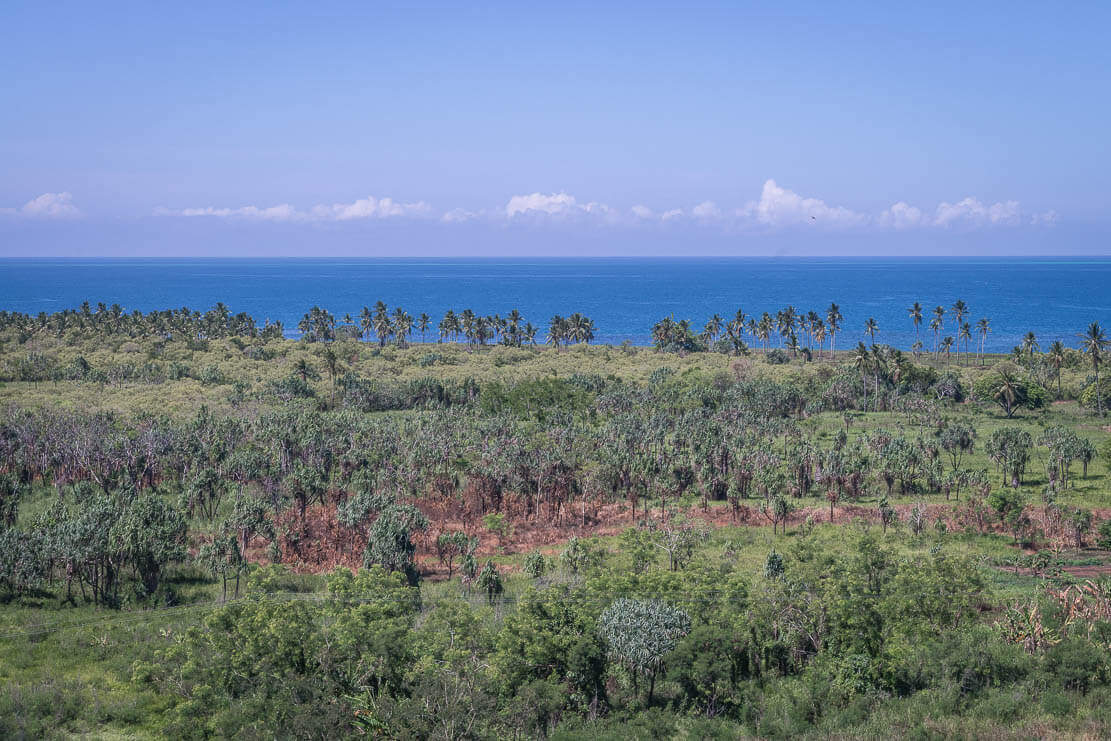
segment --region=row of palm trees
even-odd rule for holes
[[[383,301],[377,301],[373,308],[364,306],[356,319],[346,313],[339,323],[329,311],[315,306],[304,316],[298,326],[304,338],[310,341],[332,341],[341,335],[369,341],[374,338],[382,348],[392,341],[402,347],[408,344],[414,332],[419,332],[423,343],[432,325],[432,318],[425,312],[415,317],[399,306],[391,311]],[[437,325],[438,342],[459,342],[461,338],[469,344],[483,346],[493,343],[517,347],[536,345],[540,329],[526,321],[517,309],[511,310],[506,316],[477,314],[469,308],[457,313],[450,308]],[[556,347],[576,343],[589,343],[594,339],[595,327],[593,320],[577,311],[566,318],[557,314],[550,319],[546,342]]]
[[[970,313],[969,306],[959,298],[953,305],[950,310],[955,322],[957,332],[956,339],[952,335],[941,338],[945,324],[946,308],[938,304],[932,311],[928,327],[934,334],[934,348],[933,353],[936,359],[943,351],[948,356],[955,344],[959,363],[960,359],[960,348],[962,341],[965,347],[966,359],[971,352],[970,348],[973,338],[974,325],[964,320]],[[912,347],[916,357],[925,349],[920,337],[920,329],[925,317],[925,311],[921,303],[916,301],[908,310],[909,316],[915,327],[916,341]],[[978,359],[983,363],[985,340],[991,329],[990,320],[985,317],[976,321],[975,330],[979,337]],[[868,333],[874,336],[876,329]],[[874,325],[874,319],[867,320]]]
[[[791,305],[779,310],[774,316],[765,311],[758,317],[748,315],[740,308],[728,322],[716,314],[707,322],[700,337],[711,346],[720,339],[728,339],[736,346],[743,345],[746,336],[766,352],[770,349],[772,339],[777,337],[782,340],[782,346],[796,355],[803,349],[810,350],[815,343],[820,356],[823,352],[827,336],[830,344],[830,358],[834,354],[836,336],[841,330],[844,318],[837,303],[832,303],[823,316],[812,310],[804,314]]]

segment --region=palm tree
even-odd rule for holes
[[[773,321],[770,315],[765,311],[756,327],[756,335],[763,345],[765,354],[769,352],[769,342],[773,325]]]
[[[970,323],[966,322],[960,325],[960,330],[958,338],[958,360],[959,358],[959,340],[965,340],[965,353],[966,365],[967,363],[967,356],[969,353],[969,344],[972,338],[972,329]]]
[[[940,332],[943,326],[941,318],[936,316],[930,320],[929,328],[935,335],[935,344],[934,353],[935,359],[940,350]]]
[[[912,346],[912,352],[916,360],[923,349],[923,344],[920,340],[916,340],[916,342]]]
[[[934,312],[934,320],[931,320],[930,327],[935,333],[935,357],[940,351],[940,331],[943,330],[945,309],[940,305],[935,307]]]
[[[826,319],[831,346],[831,360],[835,351],[834,346],[836,333],[840,330],[841,324],[843,317],[837,304],[832,302],[827,310]]]
[[[332,347],[328,346],[323,352],[322,357],[329,372],[331,384],[331,408],[335,406],[335,395],[337,368],[339,360],[337,355]]]
[[[421,334],[421,339],[422,345],[425,341],[425,334],[430,325],[431,319],[428,314],[422,312],[419,317],[416,325]]]
[[[579,342],[588,344],[594,337],[594,331],[595,327],[593,321],[589,318],[577,312],[568,317],[567,323],[569,338],[574,342],[579,343]]]
[[[306,383],[311,379],[315,380],[320,377],[314,366],[302,357],[294,364],[293,372],[301,377],[302,381]]]
[[[990,322],[986,317],[979,319],[976,326],[980,337],[980,361],[982,366],[984,362],[984,348],[987,334],[991,331]]]
[[[916,301],[908,311],[910,317],[914,325],[916,333],[916,341],[919,340],[919,332],[923,317],[923,310],[921,304]]]
[[[548,342],[558,349],[561,343],[566,341],[568,331],[567,320],[557,313],[551,319],[549,323]]]
[[[452,337],[454,341],[457,332],[458,320],[455,315],[453,310],[449,309],[438,325],[439,341],[441,343],[448,337]]]
[[[1008,419],[1012,418],[1014,413],[1019,396],[1019,381],[1010,371],[1004,370],[999,372],[998,382],[998,386],[993,393],[993,398],[1000,403]]]
[[[392,332],[391,324],[387,305],[380,300],[376,302],[373,321],[374,331],[377,336],[380,347],[384,347]]]
[[[1079,335],[1081,342],[1081,350],[1090,356],[1095,376],[1095,393],[1097,405],[1098,416],[1103,417],[1102,400],[1102,390],[1100,385],[1099,372],[1103,352],[1108,348],[1111,343],[1106,337],[1104,332],[1097,322],[1092,322],[1085,333]]]
[[[1061,368],[1065,361],[1065,348],[1062,342],[1058,340],[1053,342],[1047,354],[1050,362],[1054,366],[1058,389],[1057,400],[1060,400],[1062,396],[1061,379]]]
[[[872,362],[872,368],[874,376],[874,387],[875,391],[873,405],[875,411],[879,412],[880,390],[879,385],[881,371],[885,371],[888,365],[888,355],[887,348],[872,344],[871,348]]]
[[[962,323],[965,316],[968,312],[968,307],[962,300],[958,299],[954,304],[952,308],[955,317],[958,334],[958,338]],[[958,362],[959,360],[960,349],[959,338],[958,340],[957,346]]]
[[[870,317],[865,321],[865,332],[869,335],[871,344],[875,345],[875,334],[879,331],[878,325],[875,319]]]
[[[364,306],[359,315],[359,323],[360,335],[362,339],[368,339],[373,331],[373,316],[369,308]]]
[[[853,354],[852,364],[861,374],[864,390],[864,398],[863,411],[867,412],[867,375],[872,366],[872,356],[863,342],[859,342]]]
[[[743,335],[746,330],[746,326],[747,316],[743,310],[738,309],[734,317],[726,326],[726,332],[735,345],[743,339]]]
[[[708,321],[704,327],[704,331],[711,344],[715,341],[720,334],[724,325],[722,317],[715,313]]]
[[[474,329],[476,316],[472,310],[468,308],[461,313],[461,331],[468,342],[473,342],[474,338]]]
[[[949,368],[950,353],[954,343],[954,338],[951,336],[946,336],[942,341],[941,346],[945,353],[946,359],[946,369],[948,372]]]
[[[398,346],[407,346],[411,335],[414,323],[413,317],[398,307],[395,312],[395,316],[394,323]]]
[[[1034,353],[1040,349],[1035,335],[1032,331],[1028,331],[1023,339],[1022,348],[1023,352],[1028,355],[1029,359],[1033,360]]]
[[[509,313],[506,318],[507,329],[511,344],[519,347],[522,343],[521,338],[521,324],[523,317],[515,307]]]
[[[794,307],[790,305],[777,312],[776,319],[777,329],[781,337],[785,340],[795,333],[797,321],[797,313]]]

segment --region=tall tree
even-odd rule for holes
[[[1057,391],[1057,400],[1062,399],[1061,374],[1061,368],[1065,361],[1065,347],[1061,341],[1057,340],[1052,343],[1047,354],[1050,363],[1054,366],[1058,390]]]
[[[1032,360],[1035,353],[1040,349],[1039,344],[1034,333],[1032,331],[1028,331],[1023,338],[1022,348],[1023,352],[1027,354],[1028,359]]]
[[[875,335],[879,330],[878,324],[875,319],[870,317],[865,321],[865,331],[870,338],[870,344],[875,344]]]
[[[1097,412],[1099,416],[1103,417],[1102,398],[1102,389],[1100,385],[1099,371],[1102,360],[1102,355],[1108,348],[1110,343],[1103,330],[1097,322],[1092,322],[1085,333],[1079,335],[1081,342],[1081,348],[1084,353],[1088,354],[1091,360],[1095,376],[1095,393],[1097,404]]]
[[[916,341],[920,340],[919,333],[921,324],[923,320],[923,309],[920,303],[916,301],[908,311],[910,317],[914,325],[916,334]]]
[[[980,359],[981,367],[984,363],[984,353],[986,338],[987,334],[991,331],[990,322],[988,318],[985,317],[978,320],[976,325],[980,338]]]
[[[827,310],[826,317],[827,330],[830,337],[831,349],[831,359],[833,358],[835,350],[835,335],[839,332],[843,318],[839,306],[835,303],[831,303]]]

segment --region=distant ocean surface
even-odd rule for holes
[[[221,300],[235,312],[246,311],[259,320],[281,320],[291,336],[300,318],[314,303],[341,317],[382,300],[416,315],[426,311],[436,324],[447,309],[504,314],[515,307],[543,332],[551,315],[581,312],[595,320],[598,343],[650,344],[651,324],[667,315],[690,319],[698,330],[714,312],[729,320],[739,307],[748,314],[773,313],[787,305],[824,316],[831,301],[839,304],[846,321],[836,344],[844,350],[864,338],[864,320],[874,316],[880,328],[876,341],[909,349],[916,335],[906,309],[915,301],[921,302],[927,315],[921,329],[923,343],[932,348],[932,335],[926,327],[933,307],[940,304],[948,310],[957,298],[970,306],[969,322],[988,317],[992,327],[987,349],[1008,352],[1028,330],[1035,333],[1044,350],[1054,338],[1075,347],[1077,334],[1094,320],[1111,330],[1111,258],[970,258],[966,259],[812,258],[385,259],[10,259],[0,260],[0,309],[36,313],[78,306],[84,300],[146,311],[174,307],[204,310]],[[943,336],[958,334],[948,312]]]

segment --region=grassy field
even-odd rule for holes
[[[150,661],[213,610],[221,598],[221,584],[192,564],[177,564],[165,574],[173,604],[127,603],[115,610],[67,600],[59,585],[0,604],[0,716],[6,736],[160,737],[175,701],[133,680],[135,662]],[[1094,533],[1081,549],[1035,537],[1024,549],[998,524],[981,533],[961,519],[969,491],[950,501],[935,494],[891,494],[900,521],[884,529],[876,516],[884,487],[871,478],[859,499],[834,506],[834,524],[821,486],[789,502],[794,510],[784,531],[776,533],[755,508],[746,524],[732,524],[727,502],[704,502],[693,492],[669,501],[672,515],[713,525],[693,550],[690,568],[712,580],[737,578],[759,589],[770,552],[783,553],[789,564],[804,565],[821,558],[851,558],[861,538],[873,537],[900,560],[927,559],[940,550],[974,564],[987,587],[981,622],[989,626],[1009,604],[1111,571],[1111,553],[1095,547]],[[257,344],[232,339],[193,343],[123,340],[106,345],[74,335],[67,339],[39,338],[31,348],[0,336],[0,364],[9,379],[25,355],[45,356],[55,368],[71,367],[81,358],[103,375],[94,380],[10,380],[0,383],[0,406],[114,412],[128,419],[150,414],[188,420],[204,405],[217,414],[255,415],[282,404],[266,391],[308,362],[320,377],[309,381],[319,405],[329,406],[335,383],[319,346],[286,340]],[[400,348],[345,341],[332,345],[339,361],[335,376],[351,373],[381,383],[403,384],[429,378],[460,384],[472,378],[482,386],[595,375],[645,387],[662,368],[691,383],[725,386],[739,380],[766,379],[808,386],[830,378],[849,358],[771,365],[756,355],[738,358],[714,353],[679,355],[632,347],[519,348],[426,344]],[[985,708],[947,708],[928,724],[930,697],[921,694],[876,705],[873,719],[863,715],[852,725],[814,726],[807,734],[869,738],[884,728],[917,729],[922,737],[999,735],[1005,737],[1102,735],[1109,727],[1099,708],[1099,696],[1071,693],[1062,704],[1015,709],[998,693],[980,699]],[[540,546],[552,567],[539,582],[521,572],[532,544],[509,537],[489,538],[482,552],[502,571],[504,591],[491,602],[476,585],[442,578],[426,548],[421,553],[429,573],[420,586],[424,617],[443,603],[461,600],[493,631],[498,631],[523,597],[536,589],[570,585],[590,592],[590,578],[566,565],[561,539]],[[1018,426],[1037,439],[1048,426],[1063,425],[1105,450],[1111,437],[1111,427],[1075,401],[1087,376],[1083,366],[1062,372],[1063,400],[1007,419],[997,405],[972,401],[942,406],[942,418],[967,421],[976,429],[976,445],[960,466],[987,470],[994,489],[1004,485],[1004,476],[987,457],[985,441],[998,429]],[[842,432],[852,441],[885,429],[910,438],[932,435],[936,423],[902,412],[825,411],[792,421],[799,433],[825,448]],[[1111,460],[1096,458],[1084,477],[1074,462],[1071,483],[1056,499],[1061,510],[1093,509],[1097,525],[1111,516]],[[574,533],[586,538],[599,574],[625,574],[633,565],[618,533],[637,523],[627,511],[612,527],[588,527]],[[327,595],[325,574],[288,573],[269,577],[270,589],[286,595]],[[1049,451],[1036,444],[1020,489],[1031,509],[1041,508]],[[53,486],[39,482],[19,509],[19,525],[31,526],[59,496]],[[691,726],[684,719],[673,731],[694,738],[771,729],[790,725]],[[955,372],[968,389],[986,369],[926,358],[920,362]],[[583,735],[643,737],[631,716],[622,727],[584,729]],[[211,535],[214,520],[194,518],[189,523],[191,551]],[[906,523],[912,507],[928,502],[928,523],[917,536]],[[1037,573],[1017,561],[1040,549],[1050,556]],[[667,562],[658,552],[651,569],[667,575]],[[406,417],[422,413],[404,410],[372,413]],[[665,503],[650,497],[643,504],[653,511]],[[225,500],[218,516],[231,513]],[[987,357],[986,368],[1003,359]]]

